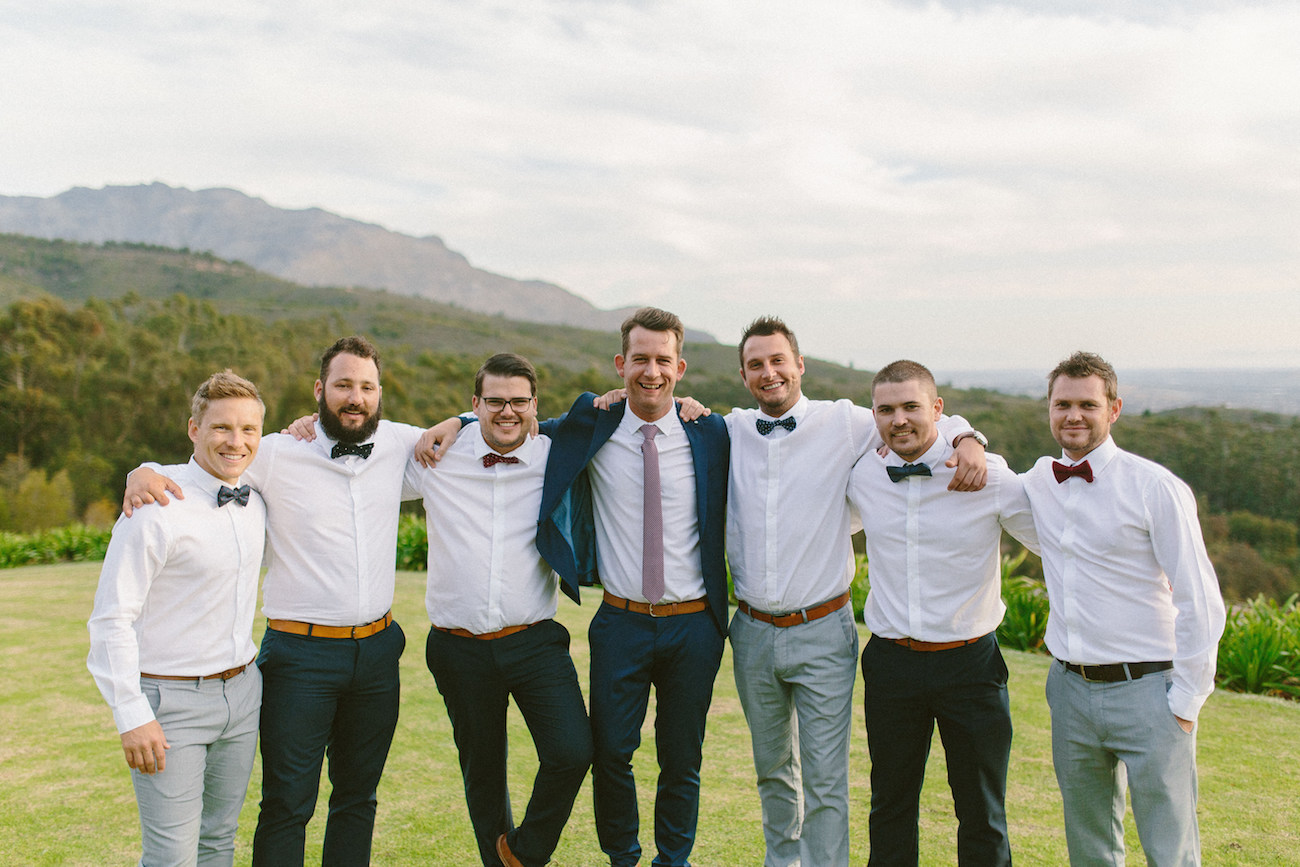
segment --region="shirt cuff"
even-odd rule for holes
[[[152,721],[156,718],[151,705],[146,696],[141,695],[126,702],[114,709],[114,718],[119,735]]]
[[[1167,697],[1171,712],[1177,717],[1193,722],[1197,719],[1199,712],[1208,698],[1208,695],[1190,694],[1175,684],[1170,689]]]

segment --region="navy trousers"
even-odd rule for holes
[[[426,645],[426,662],[445,701],[459,755],[468,809],[482,863],[487,867],[500,867],[494,841],[505,833],[511,850],[526,867],[546,865],[557,845],[592,759],[592,739],[587,713],[569,651],[569,634],[561,624],[548,619],[512,635],[487,641],[430,630]],[[512,696],[531,733],[540,763],[522,823],[514,827],[507,784],[507,708]]]
[[[861,659],[865,688],[866,727],[872,765],[870,775],[872,793],[869,826],[871,867],[917,864],[919,800],[934,727],[937,722],[946,757],[949,783],[958,820],[957,862],[964,867],[997,867],[1011,864],[1005,809],[1006,781],[1012,735],[1006,665],[992,633],[967,646],[936,652],[915,651],[872,636]]]
[[[406,639],[398,623],[364,639],[342,639],[299,636],[267,629],[257,661],[263,675],[264,691],[261,715],[262,797],[252,856],[255,867],[290,867],[303,864],[306,826],[315,810],[322,764],[328,749],[331,792],[321,863],[323,867],[364,867],[369,864],[377,800],[376,792],[397,723],[400,695],[398,664]]]
[[[660,771],[655,804],[655,842],[658,853],[652,864],[658,867],[686,867],[695,837],[698,815],[703,738],[712,691],[725,643],[709,611],[660,618],[601,605],[589,626],[591,719],[595,746],[592,774],[595,818],[600,845],[615,867],[637,864],[641,854],[636,786],[630,762],[640,743],[640,731],[646,715],[652,686],[656,697],[655,738]]]

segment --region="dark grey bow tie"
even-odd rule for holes
[[[247,506],[250,494],[250,488],[247,484],[234,488],[227,486],[222,486],[217,493],[217,503],[219,507],[224,506],[233,500],[240,506]]]
[[[927,465],[923,463],[913,464],[909,463],[902,466],[887,466],[886,469],[891,481],[896,483],[901,481],[909,476],[932,476],[931,468]]]

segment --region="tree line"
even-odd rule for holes
[[[266,402],[268,432],[315,408],[311,392],[321,351],[340,335],[359,332],[352,311],[313,308],[298,316],[282,309],[280,317],[225,311],[222,303],[183,295],[145,297],[129,292],[112,299],[91,298],[77,307],[37,292],[0,310],[0,530],[24,532],[81,521],[102,525],[114,520],[126,472],[144,460],[184,461],[192,449],[183,432],[193,387],[213,371],[229,367],[260,385]],[[1190,484],[1200,497],[1204,532],[1227,596],[1241,599],[1261,593],[1280,599],[1300,590],[1300,418],[1221,409],[1123,415],[1113,431],[1121,446],[1166,465]],[[560,414],[579,391],[602,392],[619,384],[611,362],[618,335],[569,331],[481,317],[403,308],[387,334],[383,322],[366,322],[384,354],[384,411],[388,418],[425,425],[467,409],[475,370],[491,351],[522,351],[539,365],[541,417]],[[1045,402],[979,390],[942,389],[949,410],[966,416],[1018,470],[1026,470],[1038,456],[1058,451],[1047,430]],[[688,346],[691,367],[681,389],[718,411],[750,404],[739,376],[734,346]],[[869,406],[870,374],[810,361],[803,388],[812,397],[848,397]],[[435,334],[417,342],[412,334]]]

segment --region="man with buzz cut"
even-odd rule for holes
[[[759,407],[733,410],[726,418],[731,444],[726,542],[738,609],[730,624],[735,680],[750,732],[762,812],[767,867],[842,867],[849,864],[848,759],[859,638],[848,593],[854,573],[848,482],[853,466],[881,445],[870,411],[847,400],[809,400],[800,390],[804,364],[794,332],[778,317],[761,317],[744,330],[739,346],[742,378]],[[945,439],[961,441],[951,458],[953,488],[974,489],[983,485],[983,438],[959,418],[945,419],[939,427]]]
[[[315,811],[323,763],[327,760],[331,791],[321,859],[322,867],[362,867],[369,864],[377,803],[377,792],[398,718],[400,695],[398,664],[406,639],[392,614],[400,501],[418,496],[404,485],[405,469],[423,429],[382,420],[379,352],[369,340],[355,336],[338,339],[322,356],[314,393],[320,411],[314,441],[300,441],[286,435],[268,434],[245,480],[267,500],[269,564],[263,590],[263,611],[269,619],[257,660],[265,681],[260,733],[263,776],[261,808],[253,842],[254,867],[292,867],[303,864],[307,825]],[[131,473],[123,506],[128,509],[151,501],[166,505],[166,492],[179,493],[179,486],[145,467]]]
[[[472,408],[480,424],[470,426],[442,455],[436,469],[423,469],[413,458],[408,467],[408,482],[423,494],[428,526],[428,576],[426,606],[431,623],[425,660],[445,701],[459,755],[469,814],[484,867],[540,867],[550,860],[592,759],[591,729],[569,648],[569,632],[554,619],[560,588],[577,603],[580,591],[575,581],[560,582],[536,550],[537,522],[551,441],[547,436],[530,437],[536,417],[537,376],[532,364],[519,355],[504,353],[487,358],[476,377]],[[515,827],[507,784],[507,708],[511,697],[523,716],[537,751],[539,766],[523,820]]]
[[[136,794],[142,830],[141,864],[232,865],[238,818],[255,758],[262,684],[251,636],[263,550],[266,510],[260,496],[240,480],[258,452],[265,410],[256,386],[228,370],[209,377],[193,395],[187,433],[194,446],[190,462],[165,468],[191,495],[170,510],[155,509],[117,522],[105,557],[91,618],[88,668],[112,710]]]
[[[1224,629],[1225,611],[1215,573],[1205,549],[1192,490],[1164,467],[1120,449],[1109,434],[1123,407],[1113,367],[1094,353],[1076,352],[1057,366],[1048,377],[1049,425],[1062,451],[1060,460],[1042,457],[1024,478],[1040,541],[1050,608],[1045,643],[1055,658],[1045,688],[1052,718],[1053,760],[1063,802],[1067,844],[1072,865],[1124,863],[1123,819],[1127,787],[1143,852],[1152,865],[1200,864],[1195,753],[1197,715],[1213,690],[1218,642]]]
[[[1012,860],[1004,806],[1012,732],[1006,668],[995,634],[1006,610],[1000,595],[1000,545],[1003,528],[1032,549],[1038,548],[1030,506],[1020,479],[1000,455],[987,454],[988,483],[978,492],[958,494],[949,490],[951,446],[938,435],[937,423],[945,406],[928,368],[902,359],[879,370],[872,382],[873,415],[888,454],[864,456],[853,469],[848,493],[862,518],[872,581],[863,618],[872,635],[860,657],[865,688],[865,721],[871,758],[870,867],[914,867],[918,862],[919,801],[935,724],[940,730],[958,825],[957,862],[964,867],[1010,867]]]

